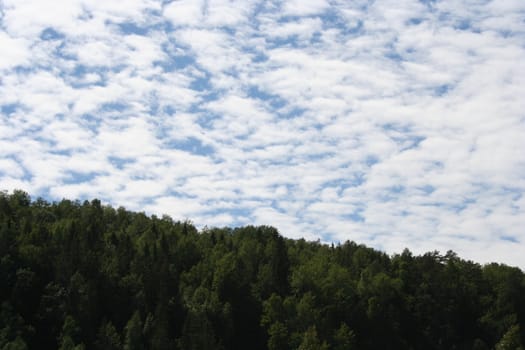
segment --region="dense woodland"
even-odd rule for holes
[[[498,264],[481,265],[463,260],[451,251],[443,255],[436,252],[415,256],[406,250],[394,257],[353,242],[331,245],[283,238],[273,227],[214,228],[198,231],[192,224],[101,205],[99,200],[81,202],[68,200],[52,203],[39,199],[32,201],[27,192],[16,191],[12,193],[0,192],[0,349],[302,349],[520,349],[525,335],[525,276],[520,269]]]

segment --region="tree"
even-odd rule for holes
[[[28,349],[27,345],[23,339],[19,337],[18,336],[15,340],[6,344],[2,347],[2,350],[26,350]]]
[[[198,231],[192,224],[104,206],[97,200],[83,202],[64,200],[54,204],[39,200],[32,202],[27,192],[17,191],[11,194],[0,191],[0,349],[45,349],[80,350],[86,348],[140,350],[147,349],[249,349],[253,350],[318,349],[383,349],[523,349],[525,317],[525,275],[521,269],[499,264],[481,265],[460,259],[453,251],[442,255],[438,252],[415,256],[407,250],[393,257],[350,241],[336,246],[302,240],[283,239],[273,227],[215,228]]]
[[[208,319],[204,312],[195,310],[188,313],[184,326],[182,340],[183,348],[189,350],[212,350],[217,349],[214,332]]]
[[[520,329],[519,325],[512,325],[504,335],[500,341],[495,345],[495,350],[523,350],[524,348],[520,338]]]
[[[127,323],[125,327],[125,331],[124,350],[144,350],[144,343],[142,331],[143,328],[141,319],[138,311],[135,311],[132,316]]]
[[[318,338],[317,331],[315,326],[313,326],[308,328],[306,332],[304,333],[303,340],[299,347],[298,346],[298,350],[328,350],[329,348],[328,344],[325,342],[321,343],[319,339]]]
[[[288,331],[285,325],[280,322],[274,322],[270,327],[268,331],[269,338],[268,341],[268,350],[286,350],[289,348],[288,343]]]
[[[355,335],[353,331],[344,323],[335,331],[334,337],[334,344],[335,342],[334,350],[352,350],[355,346]]]
[[[97,338],[96,343],[96,347],[101,350],[118,350],[122,349],[121,340],[119,335],[113,324],[110,321],[102,323],[99,329]]]
[[[63,325],[59,343],[60,345],[60,350],[84,350],[85,347],[82,343],[75,345],[77,343],[75,341],[79,336],[80,331],[75,320],[72,316],[68,315],[65,318]]]

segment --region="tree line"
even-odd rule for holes
[[[350,241],[335,245],[283,238],[274,227],[206,228],[199,231],[189,221],[175,221],[167,216],[158,217],[104,205],[98,200],[80,202],[68,200],[50,203],[40,198],[33,201],[26,192],[0,192],[0,349],[181,349],[272,349],[335,349],[523,349],[525,310],[525,276],[519,268],[494,263],[483,265],[462,259],[449,250],[445,255],[434,251],[416,257],[407,249],[393,256]]]

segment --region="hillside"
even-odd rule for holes
[[[27,192],[0,193],[0,349],[345,349],[518,349],[525,338],[525,276],[520,269],[495,263],[483,266],[462,259],[452,252],[443,254],[434,251],[417,257],[407,250],[391,256],[354,242],[332,245],[283,238],[273,227],[210,228],[198,231],[192,224],[101,205],[99,200],[81,202],[68,200],[52,203],[39,199],[32,201]]]

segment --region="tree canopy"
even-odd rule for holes
[[[331,245],[283,238],[274,227],[206,228],[199,231],[189,222],[175,221],[168,216],[158,217],[104,205],[98,200],[80,202],[68,200],[52,203],[39,199],[33,201],[24,191],[0,192],[0,349],[280,349],[521,349],[525,338],[525,276],[520,269],[496,263],[483,265],[462,259],[452,252],[443,254],[434,251],[417,257],[407,250],[392,256],[353,242]]]

